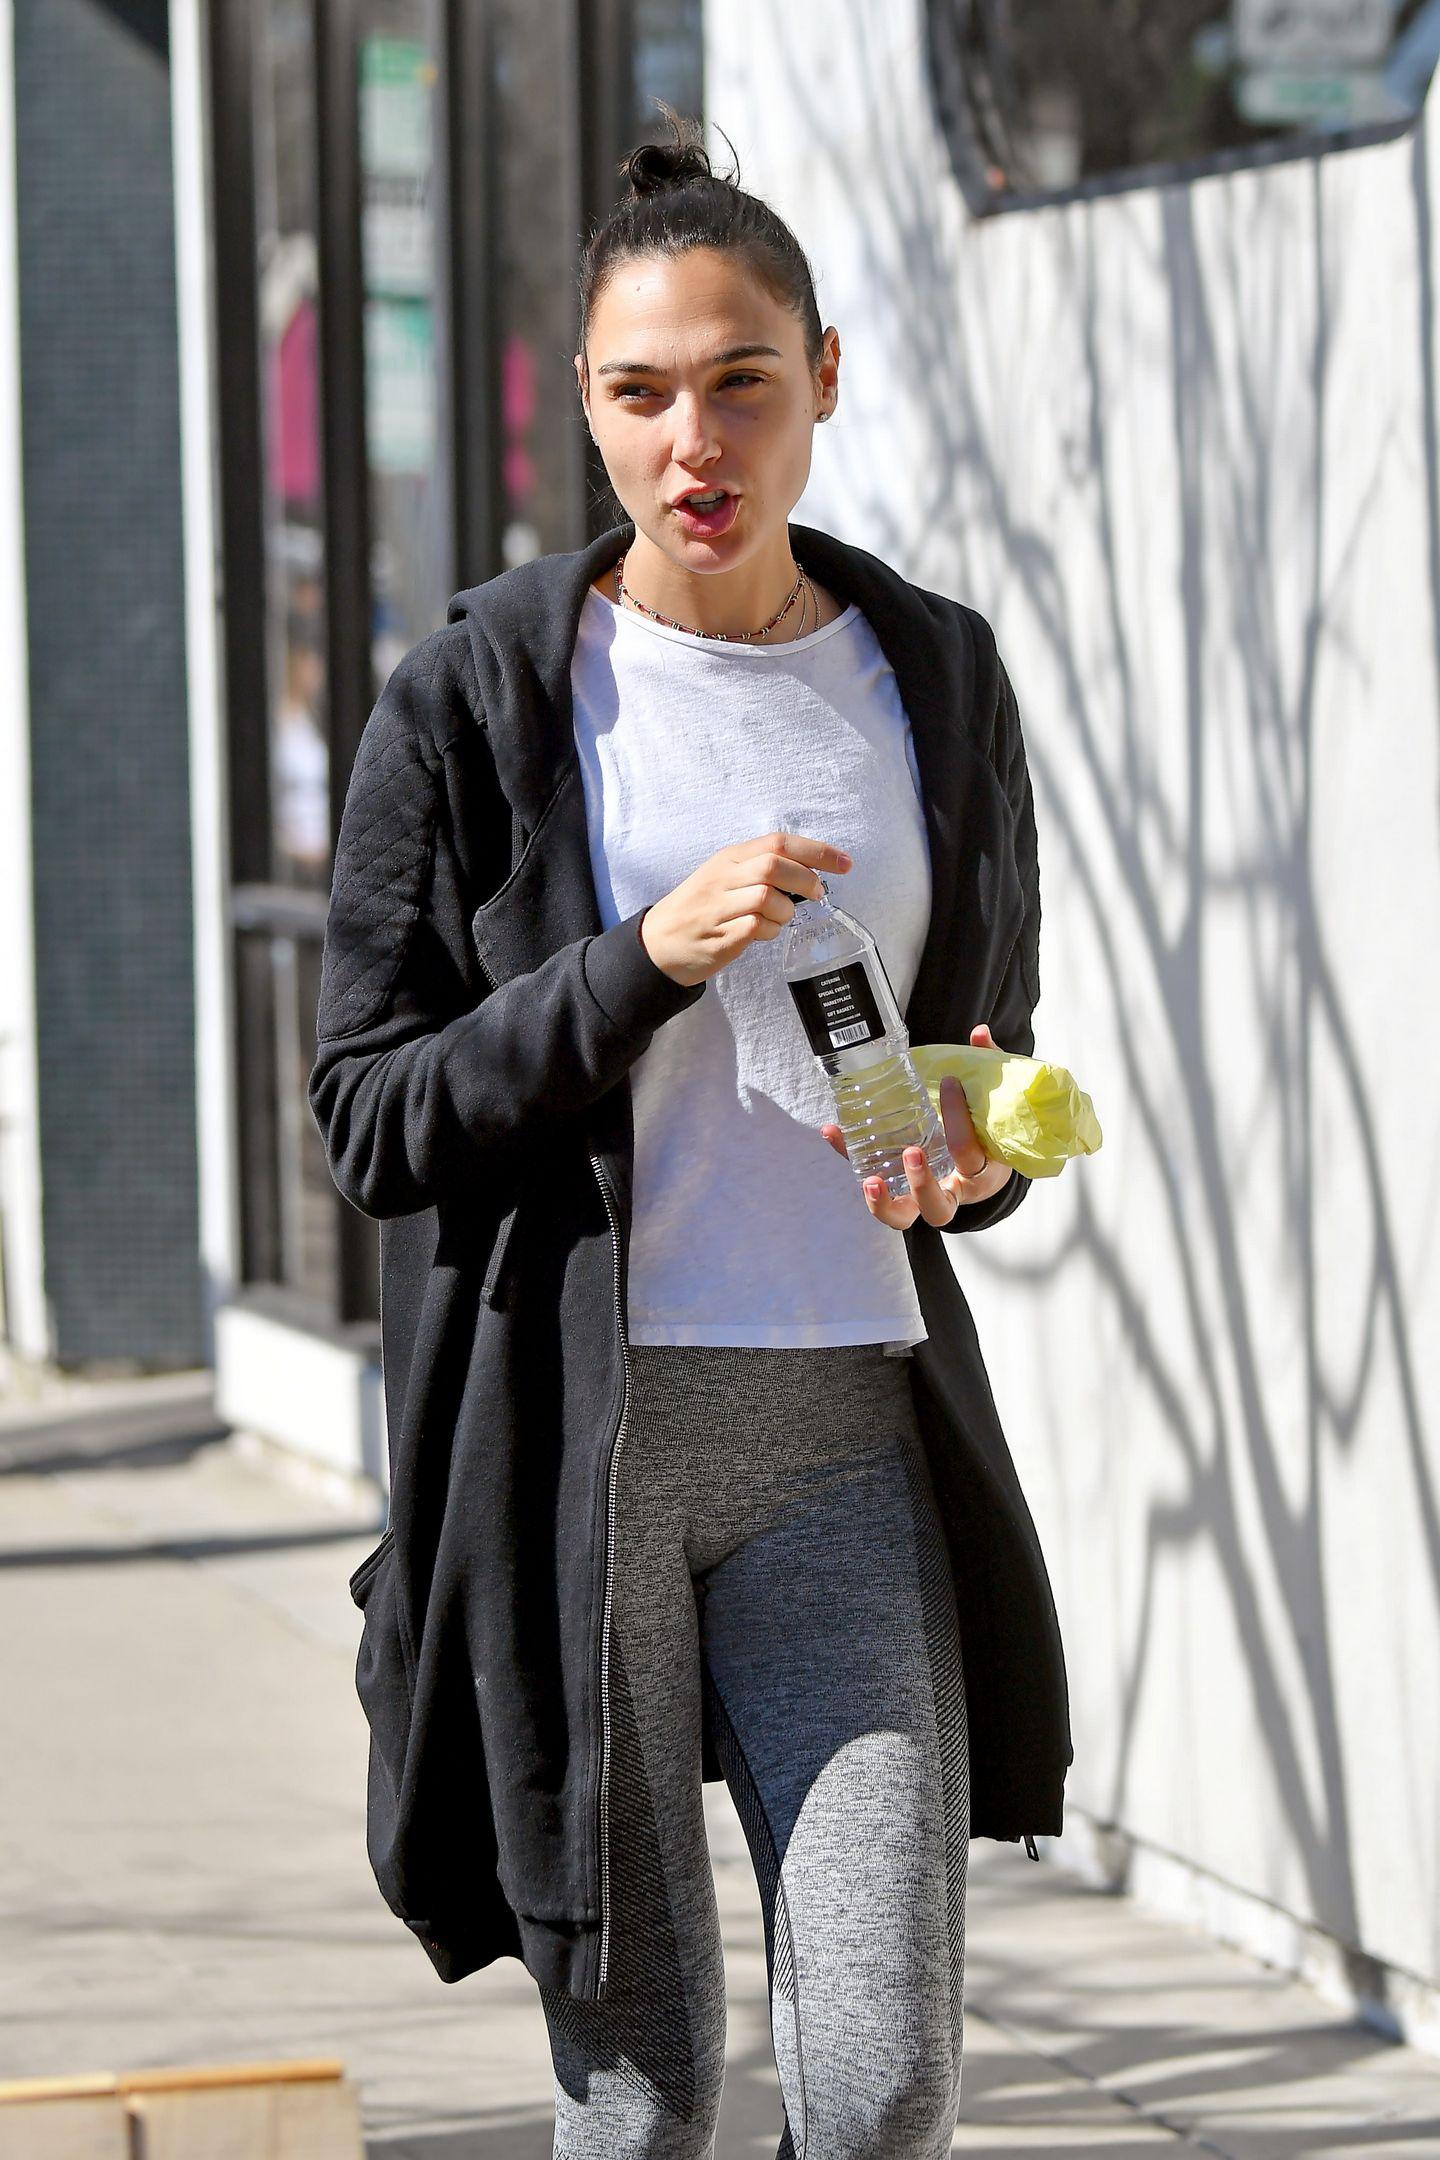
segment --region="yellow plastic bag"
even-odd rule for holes
[[[1066,1068],[1031,1057],[980,1046],[942,1044],[913,1046],[910,1053],[919,1076],[929,1090],[939,1115],[939,1080],[952,1072],[961,1082],[977,1137],[988,1153],[1031,1177],[1056,1176],[1070,1157],[1098,1151],[1103,1136],[1091,1102]]]

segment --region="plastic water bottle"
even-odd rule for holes
[[[873,936],[865,927],[832,900],[828,881],[823,878],[824,898],[800,901],[781,941],[780,965],[817,1063],[830,1081],[837,1116],[857,1178],[881,1177],[893,1198],[910,1196],[902,1152],[911,1145],[923,1148],[933,1175],[941,1178],[955,1168],[939,1118],[909,1056],[909,1036]]]

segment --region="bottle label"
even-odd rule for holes
[[[882,1039],[885,1033],[884,1023],[863,962],[857,961],[804,980],[790,982],[789,988],[808,1035],[813,1054],[822,1056]]]

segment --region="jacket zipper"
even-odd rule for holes
[[[615,1315],[622,1360],[623,1384],[621,1413],[611,1451],[607,1491],[606,1551],[601,1632],[601,1729],[602,1751],[598,1814],[601,1902],[601,1923],[598,1985],[603,1989],[607,1971],[610,1941],[610,1907],[608,1798],[612,1748],[609,1697],[609,1659],[613,1585],[613,1563],[616,1538],[615,1497],[619,1454],[625,1433],[631,1390],[631,1375],[622,1299],[622,1250],[618,1215],[600,1157],[592,1152],[589,1157],[604,1202],[612,1240]],[[475,955],[481,970],[494,989],[499,982],[478,948]]]
[[[502,1284],[508,1247],[520,1208],[518,1203],[501,1218],[495,1234],[481,1287],[480,1295],[486,1304],[496,1308],[501,1302]]]
[[[621,1244],[618,1217],[599,1155],[589,1156],[606,1208],[613,1244],[615,1312],[622,1360],[623,1386],[621,1414],[610,1455],[607,1501],[606,1559],[602,1618],[601,1695],[602,1755],[599,1806],[599,1835],[601,1895],[601,1924],[598,1985],[603,1991],[608,1965],[610,1938],[610,1912],[608,1795],[611,1755],[609,1691],[609,1654],[616,1527],[615,1502],[618,1463],[629,1410],[631,1372],[621,1296]]]

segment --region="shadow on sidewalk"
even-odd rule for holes
[[[0,1478],[92,1477],[97,1475],[180,1470],[232,1441],[232,1428],[216,1413],[208,1374],[201,1384],[157,1391],[141,1384],[117,1400],[114,1396],[0,1424]],[[383,1507],[378,1517],[346,1515],[277,1529],[261,1528],[212,1533],[202,1531],[147,1538],[119,1538],[100,1543],[59,1545],[26,1544],[0,1549],[0,1570],[15,1570],[136,1565],[161,1560],[199,1561],[326,1546],[381,1532],[384,1525]]]
[[[0,1477],[50,1475],[109,1469],[158,1468],[182,1465],[203,1449],[228,1440],[231,1427],[218,1417],[208,1388],[167,1397],[144,1396],[129,1402],[77,1406],[73,1411],[0,1426]]]
[[[349,1522],[287,1531],[216,1536],[155,1539],[121,1544],[0,1548],[0,1570],[49,1569],[68,1566],[87,1567],[133,1565],[168,1559],[193,1561],[304,1549],[351,1542],[372,1532],[378,1537],[384,1523]]]

